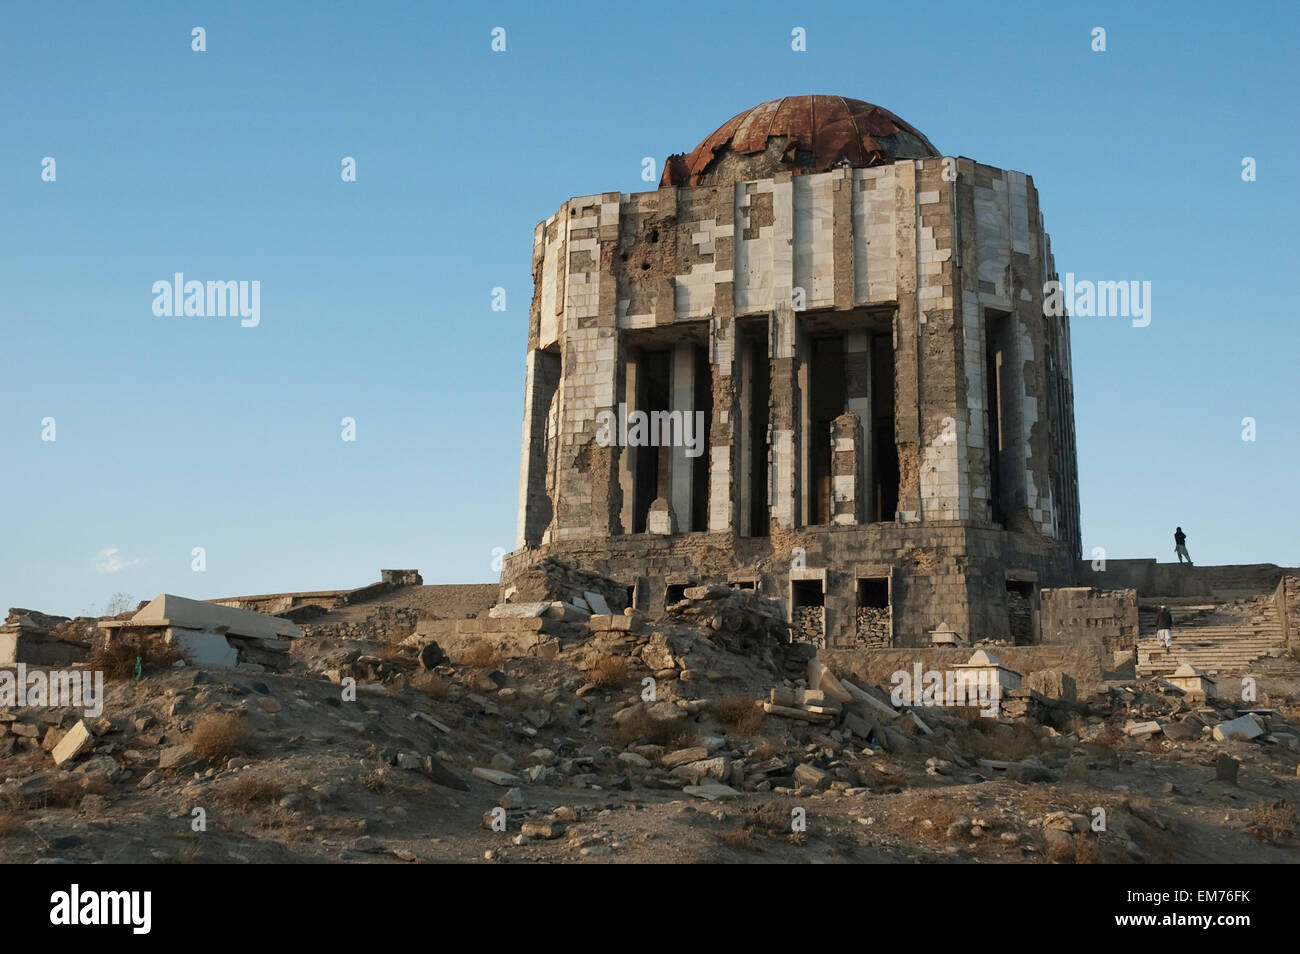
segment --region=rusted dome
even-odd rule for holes
[[[733,117],[705,139],[690,153],[668,157],[660,186],[708,185],[769,177],[779,171],[807,174],[827,171],[845,163],[858,168],[886,164],[900,159],[934,157],[941,154],[921,132],[884,108],[863,101],[831,95],[804,95],[769,101],[753,107]]]

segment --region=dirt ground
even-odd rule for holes
[[[890,722],[894,734],[856,735],[842,723],[813,724],[764,713],[753,705],[774,687],[805,688],[779,654],[734,653],[718,632],[680,620],[646,621],[639,631],[564,640],[554,658],[504,658],[487,642],[426,670],[415,647],[396,640],[298,639],[282,672],[172,667],[109,683],[102,717],[84,717],[92,743],[60,769],[49,752],[84,716],[72,710],[0,710],[0,860],[150,863],[300,862],[887,863],[1271,863],[1300,861],[1293,806],[1300,803],[1300,715],[1290,675],[1272,678],[1256,708],[1270,708],[1268,733],[1252,741],[1215,741],[1211,726],[1236,714],[1224,705],[1197,703],[1155,680],[1110,684],[1091,697],[1051,708],[1051,717],[983,718],[967,710],[919,709],[927,734],[905,712]],[[474,613],[487,591],[444,598],[413,586],[406,595],[428,618]],[[656,632],[670,632],[686,666],[663,666]],[[1236,781],[1216,778],[1225,755],[1238,763]],[[1129,726],[1157,720],[1162,731],[1134,737]]]

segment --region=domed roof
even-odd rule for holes
[[[941,154],[921,132],[884,108],[859,100],[829,95],[804,95],[769,101],[753,107],[731,118],[687,154],[668,157],[660,186],[694,186],[766,178],[779,171],[807,174],[827,171],[842,164],[863,167],[891,163],[900,159],[933,157]]]

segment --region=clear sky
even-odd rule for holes
[[[742,3],[6,3],[0,25],[0,462],[0,605],[68,614],[102,611],[113,594],[214,596],[363,585],[383,567],[419,567],[428,583],[491,581],[493,547],[513,547],[533,227],[574,194],[646,191],[641,159],[686,151],[736,112],[778,96],[829,92],[878,103],[919,128],[944,152],[1033,175],[1060,271],[1091,279],[1151,281],[1151,323],[1075,318],[1072,330],[1084,551],[1172,560],[1172,528],[1181,523],[1198,563],[1300,562],[1299,330],[1288,283],[1297,277],[1299,5],[1291,3],[970,3],[796,5],[758,0]],[[260,320],[155,317],[153,285],[178,271],[189,279],[260,281]],[[341,181],[342,157],[356,158],[357,182]],[[191,50],[193,27],[206,29],[206,52]],[[1256,159],[1257,181],[1242,181],[1242,159]],[[491,50],[493,27],[506,29],[506,51]],[[806,30],[806,52],[791,50],[793,28]],[[1242,440],[1243,417],[1256,419],[1256,440]],[[1091,49],[1096,26],[1106,29],[1106,52]],[[506,289],[506,311],[490,308],[496,286]],[[356,420],[356,441],[343,441],[343,417]],[[206,571],[192,570],[193,548],[205,548]],[[42,181],[43,158],[55,159],[55,181]]]

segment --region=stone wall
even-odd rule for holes
[[[811,527],[763,538],[746,538],[727,533],[698,533],[663,536],[638,534],[556,544],[510,554],[504,562],[501,594],[524,601],[543,591],[525,583],[533,565],[547,555],[634,587],[637,608],[653,613],[664,610],[668,586],[755,580],[759,592],[789,605],[791,576],[823,580],[826,645],[836,649],[858,646],[858,579],[889,579],[894,646],[928,646],[929,633],[945,622],[968,640],[1009,637],[1006,582],[1010,572],[1041,585],[1071,584],[1072,556],[1059,544],[1039,538],[1016,540],[1009,533],[969,529],[957,523],[945,526],[874,525],[869,527]]]
[[[1046,644],[1075,644],[1091,638],[1100,639],[1103,648],[1107,653],[1131,652],[1136,649],[1138,634],[1137,591],[1132,589],[1105,590],[1094,587],[1045,588],[1042,592],[1041,641]]]
[[[304,636],[350,639],[369,639],[390,642],[402,639],[414,632],[419,622],[418,610],[408,607],[383,605],[377,607],[363,619],[319,624],[303,623],[300,628]]]
[[[1300,660],[1300,576],[1287,575],[1280,581],[1275,596],[1275,600],[1284,638],[1290,654]]]
[[[1091,561],[1081,561],[1078,566],[1078,579],[1080,583],[1111,589],[1134,589],[1142,596],[1187,598],[1216,597],[1224,599],[1266,594],[1275,589],[1284,575],[1300,576],[1300,569],[1279,567],[1273,564],[1189,566],[1175,562],[1159,563],[1154,559],[1107,559],[1103,569],[1094,570]],[[1169,546],[1173,548],[1172,535]]]

